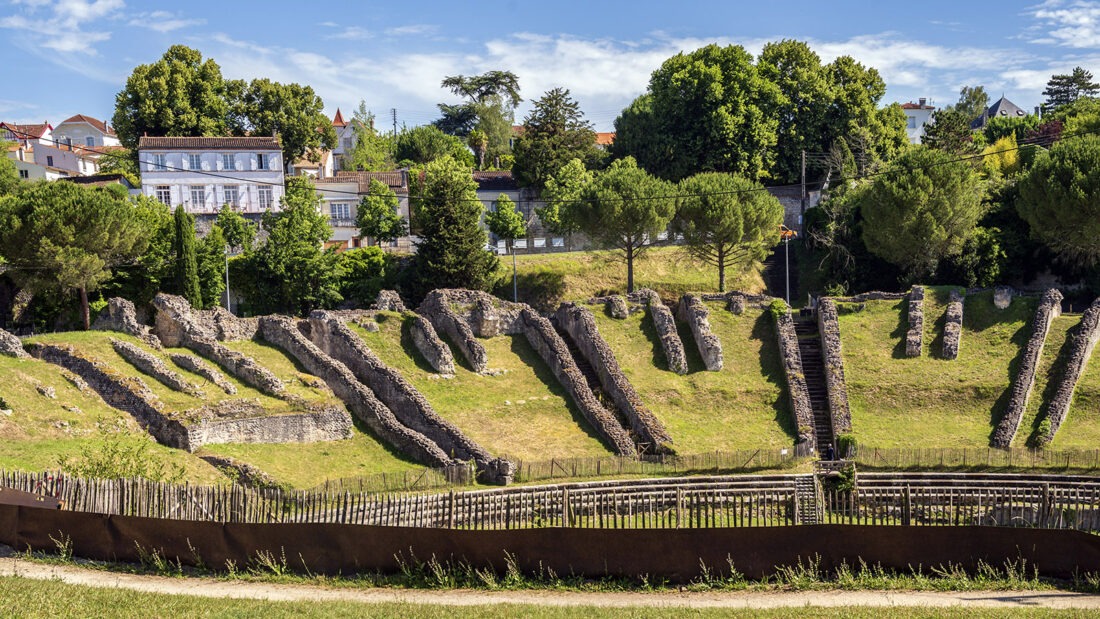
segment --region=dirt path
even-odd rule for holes
[[[95,587],[118,588],[144,592],[218,598],[256,599],[278,601],[396,602],[461,606],[500,604],[531,604],[566,607],[580,606],[622,607],[741,608],[770,608],[820,606],[911,606],[934,607],[954,606],[1010,608],[1100,609],[1100,596],[1054,591],[1010,592],[904,592],[848,591],[691,593],[589,593],[546,591],[504,591],[500,592],[461,590],[438,591],[395,589],[329,589],[311,586],[230,581],[201,578],[179,578],[111,573],[67,565],[61,566],[36,563],[9,556],[0,558],[0,576],[15,576]]]

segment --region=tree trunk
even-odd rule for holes
[[[81,310],[83,326],[84,330],[90,330],[90,310],[86,287],[82,286],[79,289],[81,305]]]
[[[719,293],[724,293],[726,284],[725,279],[725,255],[724,248],[719,248],[718,253],[719,288]]]
[[[627,266],[627,294],[634,292],[634,281],[633,264],[634,256],[633,247],[628,247],[626,252]]]

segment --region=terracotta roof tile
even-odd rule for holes
[[[160,149],[175,149],[234,150],[281,150],[280,140],[276,137],[157,137],[145,136],[140,138],[137,150]]]
[[[47,122],[40,124],[27,124],[5,123],[0,123],[0,127],[7,128],[17,135],[17,139],[38,139],[42,137],[48,129],[52,131],[52,126]]]
[[[103,133],[114,136],[116,132],[104,122],[95,118],[81,114],[77,114],[67,119],[59,124],[76,123],[86,123],[94,127]]]
[[[320,181],[333,183],[344,182],[357,182],[360,194],[368,191],[371,180],[378,180],[384,183],[397,193],[397,191],[408,192],[408,187],[405,173],[400,171],[374,172],[358,171],[338,171],[335,176]]]
[[[347,122],[345,121],[339,108],[338,108],[333,119],[332,124],[335,127],[343,127],[347,125]]]
[[[602,146],[608,146],[614,143],[616,134],[615,132],[596,132],[596,144]]]

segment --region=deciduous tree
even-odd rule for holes
[[[336,133],[323,110],[323,101],[310,86],[303,86],[296,83],[283,84],[265,78],[252,80],[242,93],[239,100],[231,102],[237,111],[233,129],[235,133],[242,135],[276,135],[280,136],[285,166],[300,159],[308,149],[321,149],[330,150],[336,146]]]
[[[376,179],[372,179],[369,185],[368,192],[360,201],[357,209],[356,222],[360,229],[361,237],[374,239],[379,246],[384,242],[392,242],[407,234],[408,230],[406,223],[399,211],[399,201],[396,195],[388,185]]]
[[[688,178],[681,182],[679,188],[680,197],[676,215],[672,222],[672,230],[683,235],[684,246],[694,257],[718,268],[719,291],[725,292],[727,268],[746,268],[756,261],[762,261],[777,243],[784,214],[783,206],[759,184],[733,175],[718,173],[703,173]]]
[[[548,179],[542,195],[545,206],[535,208],[536,213],[543,226],[553,234],[568,235],[578,230],[579,223],[571,216],[575,211],[570,207],[581,198],[583,188],[592,181],[593,175],[579,159],[572,159]]]
[[[433,125],[425,125],[401,131],[396,138],[396,159],[400,165],[422,166],[428,163],[444,157],[450,157],[467,166],[473,166],[473,157],[461,139],[444,133],[437,127]]]
[[[353,122],[354,144],[351,150],[345,154],[343,165],[345,170],[384,171],[394,169],[395,138],[392,134],[382,135],[375,128],[375,116],[366,107],[365,102],[361,101],[353,116]]]

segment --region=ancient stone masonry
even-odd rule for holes
[[[151,333],[150,327],[140,323],[137,317],[137,311],[133,303],[127,299],[115,297],[108,300],[108,305],[99,315],[92,326],[92,330],[114,331],[124,333],[138,338],[155,348],[160,348],[162,342]]]
[[[943,357],[948,360],[954,360],[958,357],[961,340],[964,305],[964,296],[953,289],[950,294],[950,299],[947,307],[945,319],[943,349]]]
[[[745,309],[745,297],[736,293],[735,295],[730,295],[727,299],[727,310],[736,315],[742,315]]]
[[[306,411],[266,416],[263,407],[256,400],[225,400],[181,414],[190,420],[186,423],[187,437],[187,449],[194,452],[200,445],[228,443],[301,443],[342,440],[352,437],[352,423],[350,417],[342,407],[330,405],[305,404]]]
[[[994,304],[997,309],[1003,310],[1008,308],[1011,304],[1014,294],[1013,288],[1006,286],[997,286],[994,290]]]
[[[221,328],[217,327],[214,320],[196,320],[187,300],[178,296],[159,294],[152,301],[158,311],[156,317],[156,334],[167,347],[185,346],[212,361],[243,382],[269,395],[286,399],[285,385],[274,374],[250,358],[215,341],[218,333],[226,334],[225,325],[231,324],[226,320]],[[241,321],[238,325],[242,333],[248,331],[250,322]]]
[[[851,432],[851,417],[846,386],[836,305],[833,299],[821,299],[818,308],[818,323],[822,346],[822,352],[834,437]]]
[[[0,355],[17,358],[28,358],[30,355],[26,352],[20,339],[16,336],[6,330],[0,329]]]
[[[717,336],[711,331],[709,323],[709,310],[699,297],[687,294],[681,298],[678,308],[678,314],[681,321],[688,324],[694,337],[701,356],[708,371],[720,371],[723,366],[723,354],[721,342]]]
[[[224,473],[236,483],[249,488],[261,489],[278,487],[278,481],[260,469],[245,462],[239,461],[229,456],[209,455],[203,455],[198,457]]]
[[[556,324],[566,332],[596,372],[605,393],[609,395],[622,415],[629,423],[639,443],[645,445],[648,451],[657,453],[668,450],[664,447],[673,440],[663,425],[643,403],[630,382],[622,372],[610,347],[599,332],[592,312],[585,307],[563,302],[555,315]]]
[[[619,319],[624,319],[628,317],[629,311],[625,298],[620,295],[612,295],[606,298],[608,299],[606,303],[608,311],[612,318]]]
[[[637,453],[634,443],[627,432],[611,412],[602,406],[590,389],[584,376],[578,368],[566,344],[556,332],[550,322],[530,308],[524,308],[520,314],[524,325],[524,334],[534,349],[546,363],[590,424],[617,455],[634,457]]]
[[[1057,390],[1048,407],[1047,418],[1050,422],[1049,433],[1039,438],[1044,444],[1051,442],[1068,414],[1076,386],[1085,370],[1095,346],[1100,337],[1100,298],[1085,311],[1079,323],[1069,335],[1069,353],[1064,372],[1059,381]]]
[[[404,377],[381,361],[341,320],[323,311],[315,311],[310,316],[308,323],[309,336],[313,344],[324,353],[346,366],[359,381],[369,387],[380,401],[392,411],[397,420],[407,427],[422,434],[435,443],[444,452],[459,460],[474,460],[481,471],[507,470],[511,468],[495,461],[490,453],[437,414],[429,403]],[[506,482],[511,480],[486,479],[491,482]]]
[[[392,290],[381,290],[377,295],[376,300],[371,309],[382,311],[406,312],[407,310],[403,302],[397,292]]]
[[[170,355],[170,359],[178,366],[201,376],[221,389],[227,394],[232,395],[237,394],[237,389],[224,375],[211,365],[200,358],[192,355],[174,353]]]
[[[1032,333],[1027,344],[1017,375],[1013,383],[1011,395],[1004,414],[994,432],[991,442],[993,447],[1009,448],[1017,432],[1033,388],[1035,376],[1040,358],[1050,326],[1054,318],[1060,314],[1062,295],[1055,289],[1048,289],[1042,296],[1032,324]]]
[[[908,296],[908,330],[906,336],[906,357],[920,357],[922,353],[923,333],[923,312],[924,290],[923,286],[913,286]]]
[[[430,293],[418,308],[418,312],[429,320],[437,332],[445,334],[460,351],[475,372],[482,373],[488,369],[487,354],[483,346],[477,341],[471,328],[451,307],[443,291],[437,290]]]
[[[777,333],[779,347],[787,379],[795,425],[798,433],[798,444],[806,446],[808,450],[816,449],[816,436],[812,406],[802,364],[794,321],[789,312],[784,312],[777,319]]]
[[[432,367],[441,374],[452,375],[456,372],[453,356],[449,347],[440,339],[430,321],[419,315],[415,315],[410,326],[410,334],[414,344]]]
[[[196,312],[199,320],[211,325],[217,340],[222,341],[235,341],[250,340],[254,338],[257,330],[258,318],[240,318],[232,314],[224,308],[217,306],[209,310]]]
[[[644,289],[632,293],[631,297],[638,299],[646,304],[668,362],[669,370],[682,375],[688,373],[688,366],[685,353],[672,312],[663,302],[655,291]]]
[[[444,467],[457,463],[434,442],[424,435],[403,425],[389,408],[384,405],[367,386],[360,382],[348,367],[323,352],[304,335],[290,318],[270,316],[261,318],[259,326],[261,336],[289,353],[303,365],[308,372],[323,379],[337,397],[341,399],[352,413],[371,428],[380,438],[418,462],[433,467]]]
[[[138,346],[114,338],[110,338],[111,345],[120,356],[139,370],[172,389],[181,392],[197,397],[203,397],[201,390],[195,385],[187,382],[182,375],[172,370],[158,357],[143,350]]]
[[[877,291],[872,291],[849,297],[833,297],[833,302],[854,303],[860,303],[868,301],[885,300],[900,300],[908,297],[910,293],[896,293]]]

